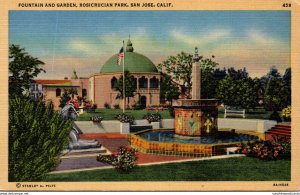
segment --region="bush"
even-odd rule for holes
[[[118,150],[117,154],[107,155],[101,155],[97,156],[97,161],[107,163],[115,167],[118,171],[123,172],[128,172],[132,170],[136,165],[137,157],[137,151],[134,149],[123,146],[121,146]]]
[[[262,160],[271,160],[286,159],[290,159],[291,155],[291,146],[290,142],[285,142],[265,141],[258,141],[254,143],[243,144],[239,144],[237,152],[240,153],[248,155],[246,156],[254,157],[258,158]]]
[[[92,117],[91,115],[90,120],[94,122],[101,123],[101,122],[103,119],[103,117],[95,115],[93,116]]]
[[[124,123],[128,123],[133,124],[134,120],[135,120],[133,116],[127,115],[123,113],[119,114],[117,114],[115,118],[121,122]]]
[[[291,121],[291,106],[289,106],[285,108],[282,110],[282,116],[285,122],[286,121]]]
[[[119,104],[115,104],[114,107],[114,109],[120,109],[120,108]]]
[[[132,106],[133,110],[141,110],[145,108],[146,107],[141,104],[137,103]]]
[[[42,180],[48,172],[55,168],[59,161],[59,156],[64,147],[67,146],[69,140],[68,136],[72,123],[71,121],[64,121],[58,113],[54,112],[52,103],[45,104],[41,101],[35,101],[28,99],[23,99],[17,98],[9,100],[9,181],[35,181]]]
[[[111,108],[110,104],[106,103],[105,102],[104,106],[106,109],[110,109]]]
[[[168,110],[170,114],[170,117],[171,115],[174,119],[175,115],[174,108],[173,106],[169,106],[168,109]]]
[[[160,121],[162,118],[160,114],[158,113],[148,113],[144,115],[143,119],[149,120],[148,121],[149,123],[154,122],[160,122]]]
[[[282,120],[278,112],[276,111],[272,112],[272,113],[269,118],[269,120],[274,120],[278,122],[282,122]]]

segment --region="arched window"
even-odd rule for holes
[[[113,77],[111,80],[111,89],[116,90],[118,81],[116,77]]]
[[[158,88],[159,82],[159,81],[155,76],[151,78],[150,81],[150,88]]]
[[[58,88],[56,90],[56,97],[60,97],[61,95],[61,90],[62,89]]]
[[[134,78],[134,84],[136,90],[137,88],[137,78]]]
[[[87,90],[86,89],[82,89],[82,97],[85,97],[87,94]]]
[[[148,80],[149,79],[145,78],[145,76],[144,76],[140,78],[139,81],[139,88],[148,88]]]

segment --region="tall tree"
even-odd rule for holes
[[[245,67],[242,69],[235,70],[234,67],[231,67],[227,69],[227,74],[232,78],[235,80],[243,79],[247,79],[249,76],[248,72],[247,72]]]
[[[129,71],[125,71],[125,100],[127,97],[127,102],[129,105],[129,99],[135,95],[136,87],[136,81],[133,75],[131,75]],[[119,92],[117,96],[118,99],[122,99],[123,97],[123,75],[121,75],[117,83],[116,90]]]
[[[162,81],[160,83],[160,97],[163,99],[167,100],[168,102],[172,104],[172,100],[177,99],[178,99],[180,94],[180,90],[178,86],[174,83],[171,77],[167,74],[162,74]]]
[[[287,104],[290,105],[291,105],[291,68],[287,68],[283,76],[283,80],[287,88],[288,93],[287,96]]]
[[[171,76],[172,80],[179,82],[181,82],[185,85],[187,89],[186,92],[189,93],[191,90],[192,85],[191,78],[193,59],[193,55],[183,52],[181,52],[175,56],[171,56],[166,60],[159,64],[158,67],[159,70]],[[206,94],[208,92],[209,92],[212,87],[209,83],[213,80],[211,75],[214,68],[219,64],[215,62],[210,58],[203,59],[202,55],[200,58],[201,72],[201,80],[202,84],[201,91]],[[189,96],[189,94],[186,94],[186,96]]]
[[[218,86],[216,95],[218,99],[220,99],[225,105],[243,108],[247,109],[252,108],[253,108],[257,105],[258,101],[258,87],[259,87],[257,79],[245,78],[241,78],[236,80],[231,77],[232,76],[227,76],[226,78],[220,81]]]
[[[261,80],[261,83],[264,90],[266,89],[268,82],[271,78],[282,78],[281,75],[278,70],[275,66],[271,66],[270,70],[269,71],[266,75],[262,76],[260,80]]]
[[[270,110],[276,111],[280,110],[284,107],[288,105],[288,90],[285,84],[281,78],[273,77],[269,79],[264,93],[264,97],[265,107]]]
[[[182,52],[174,56],[169,56],[168,59],[159,64],[158,65],[158,69],[162,72],[166,73],[171,76],[172,79],[177,82],[182,81],[183,84],[186,85],[187,90],[185,91],[190,91],[191,87],[191,78],[193,59],[193,55],[183,52]]]
[[[45,72],[46,71],[39,66],[44,65],[44,63],[37,58],[33,57],[26,52],[24,48],[20,48],[20,46],[12,44],[9,48],[9,95],[12,96],[19,96],[23,95],[24,92],[30,88],[30,85],[35,77],[41,72]]]

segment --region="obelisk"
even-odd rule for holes
[[[198,49],[199,48],[195,47],[195,53],[193,58],[192,71],[192,99],[200,99],[201,97],[201,71],[200,62],[199,62],[201,58],[200,57],[198,54]]]

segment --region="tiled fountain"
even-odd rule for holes
[[[245,141],[257,140],[259,138],[255,135],[247,134],[241,134],[234,132],[226,132],[222,131],[218,132],[218,100],[214,99],[201,99],[200,95],[201,91],[201,67],[199,62],[201,58],[198,54],[197,48],[195,48],[195,53],[193,58],[192,73],[192,99],[180,99],[173,102],[175,118],[174,119],[174,129],[161,129],[147,130],[136,133],[130,135],[130,142],[131,146],[143,152],[150,153],[158,153],[168,155],[180,155],[203,156],[210,156],[224,154],[227,148],[234,146],[238,143]]]

